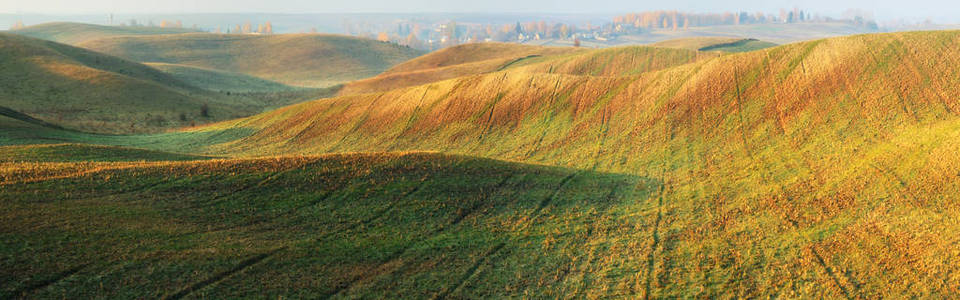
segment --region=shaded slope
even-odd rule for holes
[[[147,63],[146,65],[162,71],[179,80],[200,88],[212,91],[229,92],[268,92],[287,91],[296,89],[296,88],[279,83],[247,75],[183,65],[159,63]]]
[[[653,203],[645,201],[656,183],[638,177],[598,173],[437,154],[356,154],[315,157],[183,162],[0,164],[0,196],[4,205],[0,252],[6,259],[0,262],[0,296],[45,298],[65,294],[112,298],[130,295],[159,298],[200,297],[232,298],[249,296],[314,298],[339,297],[391,298],[466,297],[481,295],[495,298],[526,295],[604,294],[602,286],[581,286],[585,281],[633,280],[632,274],[600,274],[588,271],[597,268],[613,271],[605,262],[589,259],[600,252],[636,255],[635,249],[622,248],[633,238],[643,239],[648,230],[631,230],[630,235],[614,235],[614,222],[645,228],[644,213],[624,216],[623,211],[648,211]],[[623,267],[640,269],[643,261]]]
[[[58,22],[29,26],[21,29],[9,31],[12,33],[67,44],[75,44],[98,39],[122,36],[151,35],[195,33],[199,30],[180,28],[140,27],[112,26],[108,26],[80,23]]]
[[[958,273],[951,245],[960,241],[957,221],[960,192],[957,153],[960,149],[960,88],[960,32],[948,31],[853,36],[788,45],[754,52],[724,56],[638,75],[601,77],[538,73],[519,69],[467,77],[378,94],[343,97],[312,102],[205,129],[245,128],[256,132],[244,138],[207,149],[244,154],[431,150],[634,174],[664,181],[655,211],[653,241],[646,271],[646,292],[657,297],[733,294],[744,297],[787,296],[868,297],[907,295],[928,296],[951,294],[953,289],[938,279]],[[636,258],[613,256],[612,260],[633,262]]]
[[[188,34],[184,35],[124,37],[98,40],[80,44],[86,48],[140,62],[171,63],[246,74],[290,85],[316,87],[322,87],[373,76],[397,64],[420,55],[421,51],[393,44],[358,38],[334,35],[287,34],[281,35],[231,35],[209,34]]]
[[[82,144],[36,144],[32,145],[0,146],[0,163],[58,162],[80,162],[103,161],[181,161],[207,159],[207,157],[192,155],[178,154],[149,150],[123,147]]]

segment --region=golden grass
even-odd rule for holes
[[[946,221],[960,217],[960,194],[956,134],[960,118],[960,75],[960,32],[948,31],[851,36],[789,45],[748,53],[702,58],[692,54],[676,56],[694,62],[675,66],[652,61],[648,72],[626,56],[608,55],[602,52],[567,58],[568,66],[547,62],[380,93],[340,97],[297,105],[227,124],[256,131],[250,136],[208,149],[246,155],[364,151],[431,150],[633,174],[664,181],[658,220],[662,218],[661,242],[654,244],[652,271],[670,278],[650,282],[650,294],[660,297],[730,294],[745,297],[877,297],[903,295],[948,295],[958,288],[934,279],[956,277],[954,245],[960,238]],[[626,48],[609,52],[641,53],[651,50]],[[611,290],[595,290],[587,295],[608,296]],[[611,262],[632,261],[638,257],[612,257]],[[637,286],[624,283],[613,290]]]

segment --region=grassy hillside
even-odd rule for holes
[[[135,61],[143,62],[177,64],[245,74],[289,85],[308,87],[325,87],[345,82],[374,76],[397,64],[423,54],[421,51],[393,44],[358,38],[334,35],[288,34],[280,35],[231,35],[209,34],[188,34],[180,35],[125,37],[104,39],[82,43],[83,47]]]
[[[651,44],[650,46],[658,47],[673,48],[701,51],[741,52],[746,52],[768,48],[776,46],[775,44],[754,39],[750,39],[723,37],[696,37],[692,38],[683,38],[664,41]]]
[[[241,117],[263,112],[265,108],[276,107],[333,95],[339,88],[309,90],[275,90],[268,93],[262,91],[279,87],[275,84],[239,75],[216,73],[199,80],[192,78],[203,71],[193,70],[171,69],[169,74],[145,65],[67,45],[10,34],[0,33],[0,62],[9,76],[0,76],[0,106],[50,123],[77,130],[104,133],[135,133],[154,132]],[[229,94],[230,89],[241,90],[240,84],[257,89],[259,93]],[[207,88],[221,88],[213,92],[196,87],[185,80]],[[203,115],[203,106],[207,105],[207,116]]]
[[[519,72],[599,76],[617,76],[635,74],[663,69],[717,56],[713,53],[699,53],[695,51],[635,46],[590,50],[574,48],[555,48],[489,43],[453,47],[429,54],[398,66],[376,77],[349,83],[340,91],[340,95],[347,95],[374,92],[381,92],[456,78],[508,70],[515,70]],[[492,57],[496,58],[474,61],[463,58],[471,55],[485,58]]]
[[[776,44],[768,42],[756,40],[757,39],[741,39],[741,40],[725,43],[721,43],[704,47],[699,49],[701,51],[714,51],[729,52],[733,53],[738,52],[746,52],[769,48],[776,46]]]
[[[3,202],[0,251],[5,259],[0,262],[0,297],[48,298],[66,294],[85,297],[232,298],[249,296],[314,298],[487,297],[576,294],[598,296],[615,286],[612,277],[640,291],[645,286],[632,275],[647,269],[643,260],[615,267],[595,255],[615,249],[624,255],[645,256],[638,241],[649,235],[655,183],[634,177],[435,154],[356,154],[314,157],[194,162],[33,163],[0,164],[0,198]],[[630,227],[629,236],[616,233]],[[613,228],[606,222],[623,221]],[[597,273],[599,267],[610,273]]]
[[[47,23],[31,26],[16,30],[12,30],[11,33],[73,45],[84,42],[105,38],[121,36],[154,35],[194,33],[199,31],[194,29],[176,28],[142,27],[112,26],[108,26],[79,23],[57,22],[55,23]]]
[[[116,138],[111,143],[152,149],[241,156],[371,152],[439,151],[447,154],[359,154],[182,162],[100,163],[0,163],[0,199],[6,202],[2,234],[4,296],[207,297],[236,298],[262,292],[266,297],[427,298],[491,297],[574,298],[943,298],[960,293],[957,245],[960,241],[960,88],[960,30],[853,36],[786,45],[752,52],[723,55],[659,48],[624,48],[525,60],[499,71],[376,93],[345,96],[299,104],[256,116],[164,135]]]
[[[604,77],[510,71],[467,77],[378,94],[350,96],[307,103],[201,130],[213,132],[245,130],[253,133],[207,149],[242,154],[431,150],[630,174],[664,182],[659,193],[653,239],[636,243],[650,245],[647,276],[651,293],[662,297],[731,294],[747,297],[784,296],[869,297],[902,295],[935,296],[955,293],[957,287],[941,280],[959,275],[952,245],[960,240],[956,224],[960,191],[959,159],[960,105],[960,77],[954,67],[960,59],[960,31],[864,35],[793,44],[749,53],[727,55],[637,75]],[[611,278],[607,296],[630,292],[631,287]],[[617,263],[635,262],[610,250],[596,255]]]
[[[488,73],[505,69],[516,63],[535,58],[546,57],[552,57],[564,54],[582,52],[582,50],[571,47],[562,48],[556,47],[544,47],[502,43],[474,43],[445,48],[404,62],[393,67],[378,76],[348,83],[341,91],[341,95],[387,91],[399,88],[420,85],[464,76]]]
[[[251,92],[271,92],[295,90],[296,88],[279,83],[247,75],[183,65],[159,63],[147,63],[147,65],[166,73],[180,81],[187,82],[194,86],[211,91],[248,93]]]

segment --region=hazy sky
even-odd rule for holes
[[[858,8],[875,13],[879,19],[909,18],[923,18],[930,17],[941,20],[960,20],[960,0],[804,0],[660,0],[656,1],[640,0],[417,0],[206,0],[0,0],[0,13],[86,14],[91,13],[249,13],[253,12],[270,13],[321,13],[376,12],[411,13],[424,12],[471,12],[566,13],[618,13],[658,9],[675,9],[685,11],[756,11],[775,12],[782,8],[799,7],[806,10],[834,16],[847,8]]]

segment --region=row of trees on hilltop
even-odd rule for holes
[[[613,21],[614,25],[632,25],[636,28],[650,28],[673,29],[703,26],[754,24],[785,23],[795,23],[813,21],[814,17],[808,13],[798,9],[790,11],[781,11],[780,16],[758,12],[753,14],[744,12],[736,13],[727,12],[723,13],[684,13],[676,11],[654,11],[629,14],[615,17]]]
[[[214,31],[216,33],[239,34],[273,34],[274,32],[272,23],[270,21],[264,22],[266,23],[256,25],[256,30],[251,22],[247,22],[241,25],[235,25],[232,29],[228,28],[225,33],[221,27],[217,27]]]
[[[397,25],[395,30],[382,30],[376,33],[365,32],[363,26],[356,24],[345,24],[344,30],[346,34],[378,39],[387,42],[393,42],[415,48],[432,50],[466,43],[495,41],[500,42],[512,42],[547,39],[576,40],[579,29],[574,25],[562,23],[550,23],[543,21],[520,22],[504,24],[463,24],[452,21],[446,23],[427,25],[416,23],[402,23]]]
[[[782,10],[777,14],[769,14],[761,12],[752,13],[742,12],[735,13],[731,12],[717,13],[684,13],[676,11],[654,11],[634,13],[618,16],[613,19],[613,26],[618,31],[623,31],[629,28],[656,29],[671,29],[676,30],[682,28],[724,25],[759,24],[775,24],[817,22],[829,22],[838,21],[852,23],[856,25],[871,27],[876,27],[876,23],[865,13],[845,13],[845,19],[841,20],[818,16],[802,10],[795,8],[791,10]]]

